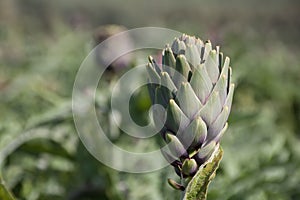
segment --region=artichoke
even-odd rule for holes
[[[168,151],[162,150],[164,156],[174,167],[176,173],[182,178],[192,178],[201,166],[208,160],[219,145],[220,140],[228,126],[227,121],[231,107],[234,89],[234,85],[231,81],[231,69],[229,65],[230,60],[227,56],[224,60],[219,47],[212,49],[212,45],[210,41],[203,42],[201,39],[184,34],[178,38],[175,38],[171,47],[168,44],[162,52],[162,65],[158,63],[150,56],[147,68],[149,79],[148,89],[151,99],[153,105],[158,104],[162,105],[166,109],[153,109],[153,116],[154,122],[157,127],[163,127],[160,131],[163,139],[168,143]],[[168,182],[177,189],[184,190],[183,186],[176,183],[171,180]]]

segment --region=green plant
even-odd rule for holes
[[[171,47],[167,46],[163,51],[162,56],[162,65],[158,65],[152,57],[148,57],[150,62],[147,67],[150,79],[149,92],[153,104],[161,104],[166,110],[154,109],[154,122],[157,127],[163,127],[160,132],[164,140],[169,144],[167,149],[162,149],[162,152],[167,161],[171,163],[182,182],[177,184],[174,180],[169,179],[169,184],[175,188],[183,191],[183,199],[206,199],[207,188],[210,181],[213,178],[222,156],[222,151],[219,145],[219,141],[228,127],[227,120],[230,112],[234,88],[234,84],[231,83],[231,70],[228,56],[223,62],[223,56],[218,47],[213,51],[211,41],[204,42],[197,38],[183,34],[180,38],[175,39]]]

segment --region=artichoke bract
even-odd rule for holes
[[[201,165],[205,163],[219,146],[219,142],[228,126],[227,121],[231,107],[234,89],[234,85],[231,81],[231,69],[229,65],[230,60],[227,56],[224,60],[219,47],[213,49],[210,41],[203,42],[201,39],[183,34],[181,37],[175,39],[170,47],[168,44],[162,53],[162,64],[157,63],[150,55],[147,69],[149,76],[149,81],[148,88],[151,99],[153,105],[158,104],[162,105],[165,109],[157,110],[153,109],[153,116],[154,122],[157,127],[163,127],[160,131],[162,137],[168,144],[168,151],[162,150],[163,155],[174,167],[176,173],[182,178],[189,178],[193,177]],[[176,188],[183,189],[171,183]]]

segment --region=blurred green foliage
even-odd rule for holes
[[[1,0],[0,5],[0,166],[0,176],[5,180],[0,182],[0,198],[11,192],[19,199],[33,200],[39,199],[176,199],[180,195],[167,186],[167,177],[175,177],[170,167],[159,171],[146,174],[133,174],[121,173],[104,166],[89,154],[79,140],[72,121],[71,102],[71,94],[75,75],[82,61],[93,46],[92,36],[94,31],[99,25],[115,23],[131,28],[142,26],[163,26],[203,38],[212,40],[213,44],[220,45],[223,52],[231,58],[236,88],[229,129],[222,142],[224,156],[216,176],[209,189],[209,199],[222,200],[255,199],[292,200],[300,198],[300,55],[300,22],[299,3],[295,0],[238,1],[232,0],[226,2],[214,1],[139,1],[130,0],[125,3],[120,0],[105,1],[101,0],[75,1]],[[143,124],[149,102],[145,101],[146,93],[142,90],[132,98],[133,105],[129,108],[137,122]],[[109,123],[108,98],[107,92],[99,88],[99,119],[103,119],[102,123]],[[136,142],[118,134],[110,136],[114,142],[123,147],[129,147]],[[155,141],[139,144],[141,149],[151,149],[157,147]],[[138,56],[145,63],[148,52]],[[105,83],[110,87],[112,83]],[[108,129],[114,130],[112,125]]]

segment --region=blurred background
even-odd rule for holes
[[[51,0],[0,0],[0,200],[10,199],[9,192],[18,199],[30,200],[45,199],[68,199],[72,200],[107,199],[117,200],[130,199],[156,200],[163,199],[179,199],[179,192],[173,191],[167,184],[167,177],[177,178],[171,167],[147,174],[131,174],[116,171],[105,166],[92,157],[86,150],[78,138],[72,118],[71,103],[72,88],[76,73],[82,61],[93,47],[111,34],[128,29],[147,26],[155,26],[168,28],[200,37],[204,40],[210,39],[214,45],[220,45],[224,54],[230,57],[236,88],[232,110],[229,122],[230,126],[221,143],[225,153],[216,177],[210,186],[208,199],[213,200],[253,200],[293,200],[300,199],[300,42],[300,2],[296,0],[257,0],[249,1],[234,0],[222,1],[218,0],[160,1],[113,0],[109,1],[99,0]],[[109,89],[117,78],[128,68],[139,62],[145,63],[149,52],[142,52],[135,56],[130,56],[110,67],[103,82],[107,87],[98,90],[97,99],[97,107],[100,121],[106,126],[112,141],[122,147],[129,147],[136,143],[120,132],[111,121],[109,102]],[[150,104],[146,91],[142,89],[137,92],[132,101],[131,114],[142,125]],[[146,150],[158,146],[154,140],[138,147]]]

